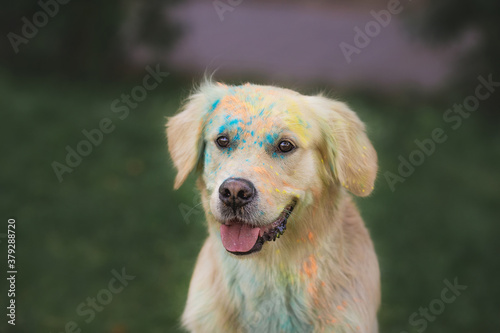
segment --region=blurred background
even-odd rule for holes
[[[193,176],[176,193],[172,188],[175,174],[167,153],[164,125],[205,72],[216,72],[215,79],[231,83],[251,82],[280,85],[308,94],[323,92],[347,102],[368,126],[369,135],[379,155],[380,173],[372,197],[356,200],[373,238],[381,266],[383,298],[379,314],[380,332],[498,332],[500,326],[499,243],[500,154],[499,115],[500,87],[500,2],[492,0],[394,1],[269,1],[226,0],[214,1],[110,0],[106,1],[28,0],[5,4],[0,12],[0,98],[2,143],[0,248],[7,253],[7,218],[14,217],[17,222],[16,327],[7,324],[5,314],[0,324],[0,332],[180,332],[179,324],[194,263],[206,234]],[[440,299],[445,279],[468,287],[461,294],[424,325],[410,321],[412,314]],[[424,155],[414,140],[425,141],[437,127],[443,130],[448,140],[435,144],[435,152]],[[7,310],[6,273],[2,273],[0,308]],[[109,286],[115,275],[124,273],[128,276],[120,290]],[[489,91],[488,98],[477,99],[477,85],[482,85],[482,96]],[[466,112],[456,109],[466,102]],[[2,255],[2,267],[6,267],[6,256]]]

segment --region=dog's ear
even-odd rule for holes
[[[199,94],[195,94],[190,96],[186,103],[178,114],[168,119],[166,132],[167,134],[168,148],[177,172],[174,185],[175,190],[179,188],[196,165],[201,154],[201,150],[202,146],[201,137],[203,117],[204,98]]]
[[[207,114],[215,109],[219,100],[217,96],[221,94],[226,86],[218,83],[216,84],[206,80],[186,101],[178,114],[168,119],[166,132],[168,144],[168,148],[177,172],[174,184],[175,189],[179,188],[193,169],[197,166],[201,166],[204,146],[202,135],[204,124],[207,118]]]
[[[333,179],[352,193],[358,196],[367,196],[372,192],[377,171],[377,155],[372,145],[365,132],[365,126],[358,117],[346,104],[319,96],[310,97],[310,104],[318,115],[320,120],[318,124],[321,130],[320,147],[322,158],[328,173]]]

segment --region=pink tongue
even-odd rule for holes
[[[222,242],[224,247],[229,251],[234,252],[247,252],[252,249],[256,242],[259,234],[260,228],[253,228],[246,224],[241,224],[237,223],[232,225],[221,225],[220,229]]]

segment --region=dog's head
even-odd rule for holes
[[[220,232],[222,242],[227,251],[239,255],[259,252],[266,241],[274,240],[285,231],[288,217],[295,214],[292,210],[313,205],[326,191],[346,189],[357,196],[366,196],[372,191],[377,169],[376,153],[365,133],[364,126],[357,116],[345,104],[319,96],[305,96],[287,89],[247,84],[240,86],[229,86],[218,83],[205,82],[188,100],[180,113],[168,120],[167,129],[169,150],[178,173],[175,180],[175,188],[179,188],[194,167],[201,171],[199,182],[208,219]]]

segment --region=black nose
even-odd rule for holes
[[[234,209],[241,207],[252,201],[255,195],[255,188],[251,182],[247,180],[240,178],[229,178],[224,181],[219,188],[219,195],[220,199],[224,204],[233,208]]]

